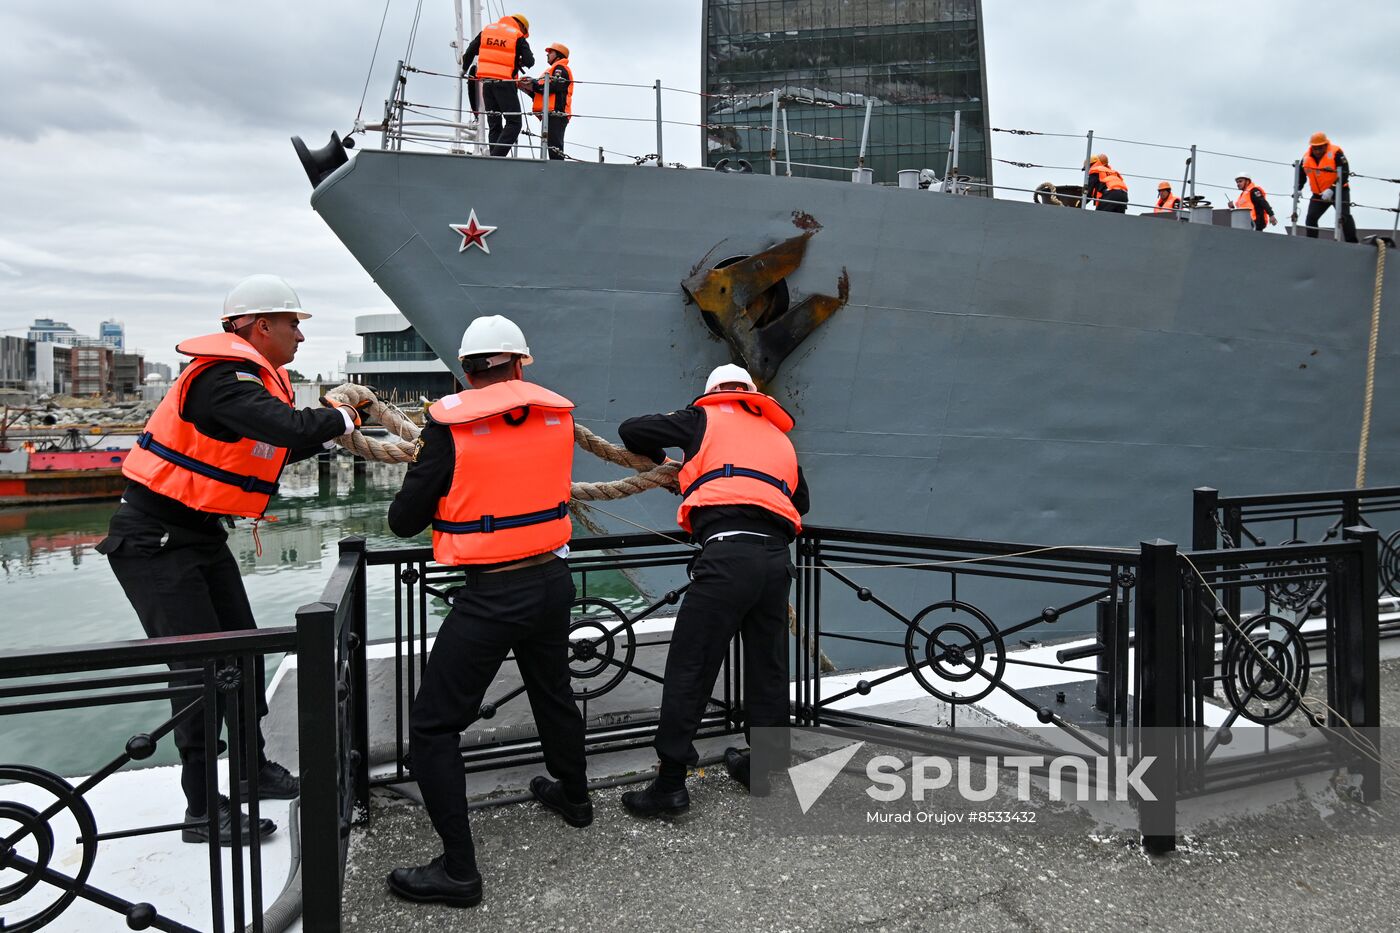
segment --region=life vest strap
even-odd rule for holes
[[[278,493],[279,483],[267,481],[254,476],[235,473],[209,464],[179,452],[156,441],[149,432],[145,432],[138,437],[137,446],[179,467],[215,481],[241,488],[244,492],[272,495]]]
[[[513,529],[567,518],[569,514],[568,501],[561,501],[557,506],[546,510],[507,516],[498,516],[484,515],[479,519],[466,522],[452,522],[435,518],[432,522],[433,530],[444,533],[457,534],[492,533],[496,531]]]
[[[782,491],[785,496],[791,497],[793,493],[786,481],[767,473],[757,470],[736,466],[732,464],[726,464],[721,467],[702,474],[693,481],[681,494],[683,499],[687,497],[699,487],[704,484],[720,478],[740,477],[756,479],[774,486]]]

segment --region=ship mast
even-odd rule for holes
[[[467,44],[465,38],[463,18],[463,0],[454,0],[456,32],[455,54],[459,76],[465,72],[464,54]],[[459,77],[456,92],[456,135],[459,148],[464,138],[463,88],[466,83],[465,78]],[[475,117],[476,129],[476,144],[474,148],[475,154],[482,155],[482,142],[486,139],[485,112],[478,112]],[[478,36],[481,30],[483,17],[479,0],[472,0],[470,14],[471,35]]]

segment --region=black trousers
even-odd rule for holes
[[[211,515],[207,528],[193,529],[167,524],[123,502],[111,518],[107,537],[96,548],[105,556],[149,638],[158,638],[250,629],[257,627],[237,564],[226,543],[228,538],[217,517]],[[172,733],[182,761],[182,785],[191,814],[207,813],[205,768],[208,757],[219,753],[222,743],[206,734],[204,714],[200,711],[179,724]],[[260,658],[257,673],[257,707],[259,718],[267,714],[264,671]],[[190,704],[189,698],[176,698],[171,701],[173,715]],[[198,662],[171,663],[172,670],[198,668]],[[261,766],[265,742],[259,727],[257,739]],[[220,719],[229,714],[220,694]]]
[[[583,719],[572,697],[569,666],[569,612],[575,591],[566,561],[558,558],[536,566],[494,573],[469,573],[468,583],[453,593],[452,609],[440,629],[410,715],[410,764],[434,828],[443,840],[448,871],[455,877],[466,878],[476,867],[467,807],[465,777],[459,750],[461,733],[477,718],[486,692],[509,653],[513,652],[538,730],[547,769],[576,798],[587,792]]]
[[[487,112],[488,136],[491,156],[505,157],[511,155],[511,148],[516,142],[522,129],[521,104],[517,86],[513,81],[501,80],[485,80],[483,84],[483,103]]]
[[[1128,202],[1128,192],[1120,189],[1103,192],[1096,204],[1096,210],[1102,212],[1126,213]]]
[[[1310,199],[1305,220],[1305,235],[1315,239],[1318,235],[1318,223],[1325,212],[1333,206],[1332,202],[1326,201],[1314,194]],[[1342,209],[1342,228],[1344,241],[1352,243],[1358,242],[1355,224],[1350,212],[1350,205],[1346,195],[1344,195]]]
[[[746,730],[755,727],[782,727],[789,726],[788,599],[793,573],[787,545],[778,539],[739,535],[705,544],[691,571],[692,584],[685,595],[677,617],[665,667],[663,697],[655,746],[663,774],[681,776],[699,760],[693,742],[731,640],[737,632],[742,637],[743,679]]]
[[[546,142],[548,149],[548,159],[553,160],[565,160],[565,134],[570,117],[566,114],[551,112],[549,116],[549,123]]]

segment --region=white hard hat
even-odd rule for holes
[[[747,370],[734,364],[724,364],[715,368],[710,374],[706,382],[705,393],[713,392],[718,386],[728,383],[743,383],[749,391],[757,391],[756,384]]]
[[[246,277],[231,289],[224,300],[222,319],[229,320],[250,314],[263,313],[295,313],[301,321],[312,316],[303,311],[298,295],[286,281],[277,275],[257,274]]]
[[[1252,180],[1252,176],[1246,171],[1239,171],[1235,176],[1235,180],[1244,179],[1248,180]]]
[[[480,316],[472,320],[464,332],[458,356],[463,357],[487,354],[508,354],[521,356],[523,364],[527,365],[533,362],[529,349],[522,331],[513,321],[501,315]]]

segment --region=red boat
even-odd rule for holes
[[[102,437],[89,447],[77,428],[69,428],[59,437],[20,439],[8,437],[5,428],[13,427],[12,409],[8,409],[0,423],[0,508],[119,498],[127,484],[120,468],[130,449],[129,438]]]

